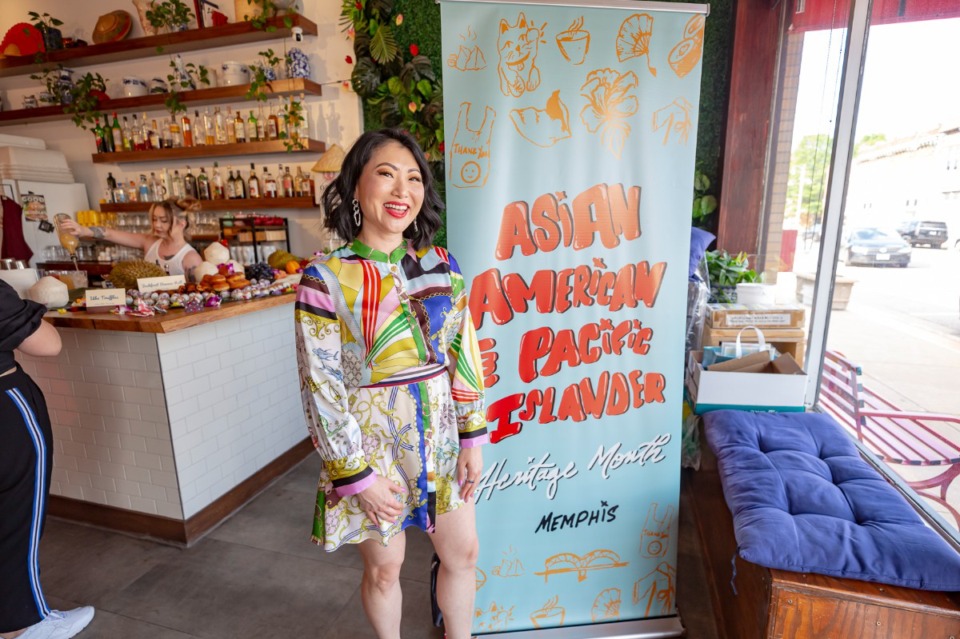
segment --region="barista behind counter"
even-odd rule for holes
[[[65,221],[62,226],[68,232],[81,238],[88,237],[108,241],[125,246],[143,250],[145,261],[156,263],[170,275],[185,275],[188,281],[194,281],[194,271],[202,261],[200,254],[188,244],[189,231],[196,213],[200,208],[199,201],[192,198],[186,198],[181,200],[171,199],[153,203],[149,212],[152,230],[151,234],[132,233],[97,226],[89,227],[83,226],[73,220]]]

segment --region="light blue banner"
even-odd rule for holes
[[[484,448],[485,473],[478,489],[478,523],[481,540],[474,633],[485,633],[620,621],[675,615],[680,436],[688,259],[704,15],[651,9],[650,3],[624,8],[442,2],[448,223],[450,247],[470,283],[471,306],[485,360],[489,425],[495,444]]]

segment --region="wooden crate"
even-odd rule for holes
[[[800,328],[772,329],[762,329],[765,341],[773,345],[780,353],[788,353],[802,366],[804,362],[806,332]],[[717,328],[710,326],[705,326],[703,331],[702,346],[719,346],[725,343],[734,343],[740,333],[742,343],[757,343],[757,337],[755,332],[751,330],[742,330],[738,328]]]
[[[788,328],[803,328],[805,321],[805,308],[800,305],[761,305],[727,304],[713,303],[706,306],[705,325],[717,328],[734,328],[738,329],[747,326],[755,326],[762,329],[771,328],[783,329]]]

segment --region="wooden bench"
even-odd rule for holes
[[[960,473],[960,418],[949,415],[921,412],[904,411],[868,388],[861,382],[861,368],[837,352],[827,351],[825,355],[819,398],[820,405],[854,435],[868,450],[887,463],[915,466],[940,467],[942,471],[927,479],[905,482],[916,492],[942,506],[955,519],[954,524],[960,528],[960,510],[946,501],[952,483]]]
[[[694,511],[720,639],[888,639],[960,637],[960,593],[924,591],[883,584],[772,569],[753,564],[738,557],[732,517],[724,498],[716,460],[709,446],[704,446],[700,471],[685,471],[683,482],[684,498]]]

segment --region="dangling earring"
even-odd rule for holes
[[[414,232],[416,233],[420,232],[418,230],[417,220],[415,218],[413,226],[414,228]]]
[[[359,227],[361,226],[362,218],[359,203],[357,199],[352,200],[353,213],[353,217],[355,224]]]

